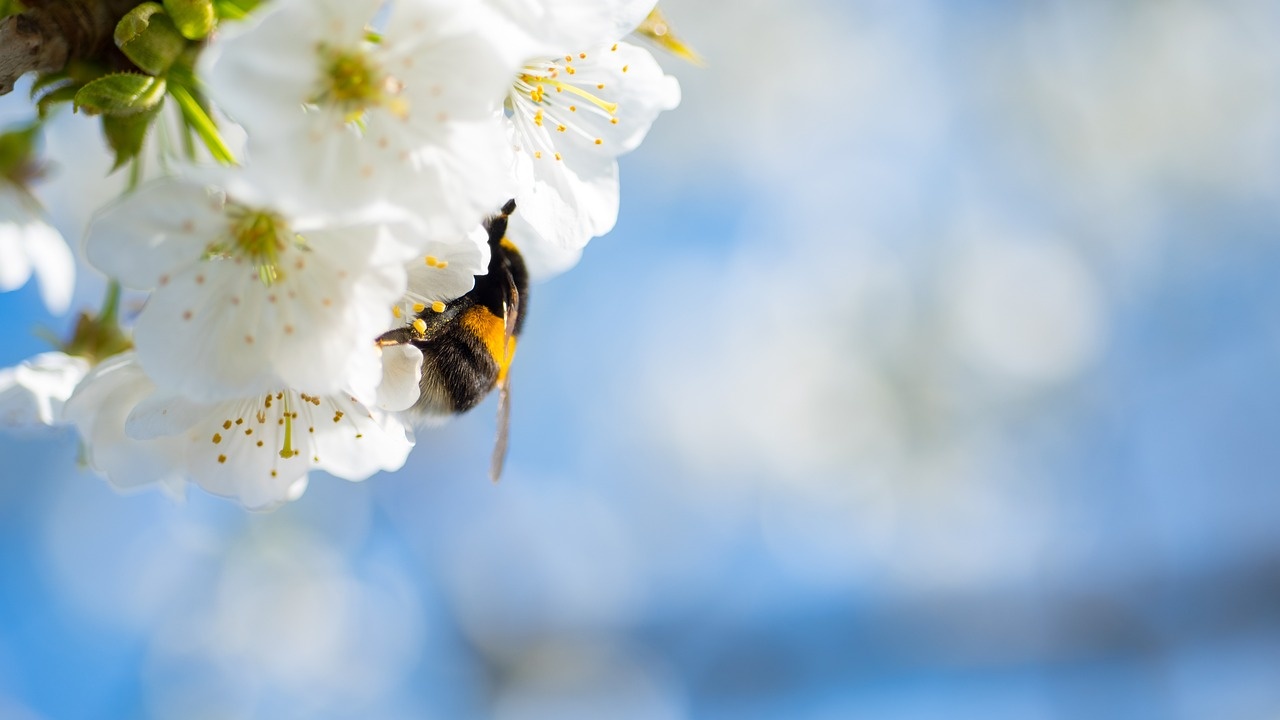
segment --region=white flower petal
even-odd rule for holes
[[[25,285],[34,270],[40,285],[41,296],[47,308],[54,314],[64,313],[69,305],[74,287],[75,271],[75,260],[62,235],[45,221],[36,200],[15,186],[0,181],[0,291],[12,290]]]
[[[407,409],[417,402],[420,395],[420,381],[423,358],[421,350],[410,344],[387,346],[382,350],[383,378],[378,388],[376,405],[379,409],[392,412],[399,412]]]
[[[88,361],[59,352],[46,352],[25,360],[16,367],[0,369],[0,427],[26,429],[61,424],[64,404],[89,370]]]
[[[541,237],[518,212],[509,221],[509,236],[514,238],[531,281],[536,282],[544,281],[568,270],[578,263],[583,253],[583,247],[568,249]]]
[[[100,212],[89,227],[85,248],[88,261],[107,275],[132,288],[149,289],[165,284],[168,275],[199,260],[207,250],[208,239],[222,235],[230,224],[224,214],[224,198],[209,186],[194,179],[166,177],[148,183]]]
[[[86,456],[90,465],[107,476],[110,483],[118,489],[127,490],[156,483],[174,488],[181,487],[184,446],[173,438],[144,441],[133,440],[125,434],[125,419],[138,402],[153,392],[154,386],[137,363],[133,353],[126,353],[105,360],[90,372],[66,403],[63,414],[66,421],[74,424],[85,442]]]
[[[323,436],[317,438],[317,442],[324,442],[323,452],[318,456],[317,467],[338,477],[354,481],[362,480],[379,471],[392,471],[402,467],[414,442],[411,429],[387,413],[372,413],[353,402],[347,406],[342,424],[333,424]],[[334,398],[335,405],[341,407],[340,398]]]
[[[508,171],[511,153],[500,118],[496,115],[472,122],[451,123],[445,142],[421,146],[410,155],[416,171],[412,183],[393,189],[392,198],[415,212],[422,220],[427,238],[436,239],[454,237],[473,228],[515,194],[515,184]]]
[[[615,226],[619,208],[619,184],[617,163],[612,157],[602,154],[581,154],[555,159],[548,150],[541,157],[528,153],[518,153],[513,171],[522,188],[516,195],[519,214],[533,231],[533,237],[524,238],[526,244],[542,242],[564,250],[580,249],[593,237],[604,235]]]
[[[26,245],[23,237],[26,229],[25,210],[14,193],[5,191],[4,187],[0,185],[0,291],[11,291],[23,286],[30,278],[32,271],[31,263],[26,252]]]
[[[62,236],[56,229],[42,221],[27,226],[25,236],[27,252],[39,283],[42,300],[51,313],[64,314],[70,305],[75,283],[75,258]]]
[[[488,0],[491,4],[538,43],[544,52],[554,52],[565,48],[590,46],[601,42],[617,40],[634,30],[655,6],[654,0]]]

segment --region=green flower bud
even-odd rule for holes
[[[159,3],[147,2],[136,7],[122,18],[117,25],[114,36],[115,44],[138,68],[151,75],[159,75],[165,72],[186,48],[187,42]]]
[[[215,12],[213,0],[164,0],[164,8],[182,35],[189,40],[196,41],[203,39],[212,31],[215,23]]]

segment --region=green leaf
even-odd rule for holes
[[[213,0],[164,0],[164,8],[182,35],[189,40],[197,41],[206,37],[213,30],[216,20]]]
[[[131,10],[117,24],[114,35],[115,44],[138,68],[152,75],[159,75],[165,72],[186,48],[187,42],[159,3],[145,2]]]
[[[74,101],[80,87],[75,85],[67,85],[56,89],[41,96],[37,103],[38,116],[45,119],[53,106],[57,104]]]
[[[152,122],[158,114],[162,106],[158,105],[144,112],[126,116],[103,115],[102,120],[103,133],[109,145],[115,154],[115,162],[111,171],[116,170],[139,155]]]
[[[30,163],[40,127],[37,122],[0,134],[0,177],[9,177],[20,168]]]
[[[119,116],[126,116],[144,112],[158,105],[163,100],[166,85],[163,79],[145,75],[122,73],[104,76],[85,85],[76,94],[74,100],[76,108],[91,115],[104,114]]]
[[[56,71],[38,74],[31,87],[29,94],[30,99],[34,99],[49,88],[62,82],[69,81],[69,77],[64,71]]]

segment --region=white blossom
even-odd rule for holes
[[[220,186],[177,177],[152,182],[102,213],[91,226],[86,244],[89,261],[130,288],[155,289],[137,321],[134,337],[140,363],[157,386],[201,402],[255,394],[281,387],[306,387],[320,395],[353,389],[364,400],[371,398],[381,373],[374,339],[392,323],[391,308],[405,290],[405,263],[416,251],[409,241],[415,237],[412,227],[380,216],[343,218],[293,217],[241,175]]]
[[[617,220],[619,196],[617,157],[638,147],[659,113],[679,105],[680,91],[676,79],[666,75],[648,50],[623,42],[610,40],[587,48],[528,60],[513,82],[507,98],[509,134],[514,152],[513,172],[517,180],[516,198],[520,213],[535,234],[524,242],[542,242],[570,250],[583,247],[589,239],[609,232]]]
[[[278,182],[305,190],[297,194],[319,205],[358,204],[374,199],[393,199],[420,214],[430,235],[444,238],[469,229],[511,195],[505,163],[505,144],[497,109],[516,62],[488,30],[483,16],[471,4],[433,0],[401,0],[389,5],[384,32],[373,41],[367,28],[384,4],[379,0],[279,0],[256,11],[256,20],[229,30],[207,50],[201,66],[213,99],[248,131],[253,162],[268,165]]]
[[[316,469],[356,482],[380,470],[399,469],[413,444],[411,431],[390,413],[366,407],[349,394],[312,395],[292,388],[211,403],[200,403],[156,389],[132,352],[105,361],[89,375],[69,401],[65,413],[85,437],[89,462],[120,489],[158,482],[173,487],[186,478],[211,493],[232,498],[252,509],[268,509],[300,497],[307,487],[309,471]],[[416,386],[391,390],[385,394],[390,404],[407,407],[418,397]]]
[[[42,299],[49,311],[55,314],[62,314],[68,309],[74,288],[75,260],[62,235],[46,221],[37,201],[22,188],[0,178],[0,291],[9,291],[25,285],[34,271],[38,281]]]
[[[12,429],[27,429],[61,424],[64,403],[90,368],[86,359],[58,352],[46,352],[25,360],[15,367],[0,369],[0,427]]]

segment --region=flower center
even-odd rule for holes
[[[588,130],[586,121],[588,116],[606,119],[610,124],[617,125],[618,104],[605,99],[597,93],[605,89],[605,83],[594,81],[578,76],[578,69],[572,64],[575,58],[586,59],[586,52],[576,56],[567,55],[562,58],[543,59],[528,63],[516,77],[507,99],[507,107],[510,112],[524,114],[538,129],[537,134],[554,132],[563,133],[571,132],[597,145],[603,144],[603,139]],[[535,157],[541,157],[541,151],[534,153]]]
[[[316,106],[336,108],[342,113],[347,122],[362,124],[366,112],[375,108],[384,108],[398,117],[407,116],[407,103],[399,95],[404,84],[386,73],[362,50],[321,49],[321,55],[324,66],[320,89],[310,102]]]
[[[326,415],[323,406],[325,399],[286,389],[237,404],[231,417],[227,417],[209,438],[219,464],[225,464],[237,453],[260,453],[269,457],[270,477],[276,477],[278,464],[275,459],[288,460],[298,457],[308,448],[312,454],[317,452],[312,445],[317,426]],[[340,423],[345,414],[334,407],[332,423]],[[313,454],[311,460],[318,463],[319,457]]]
[[[301,243],[301,238],[293,234],[282,217],[269,211],[230,206],[227,211],[232,221],[229,230],[229,242],[214,249],[216,254],[247,260],[255,266],[264,285],[270,285],[284,277],[280,268],[280,255],[293,243]]]

